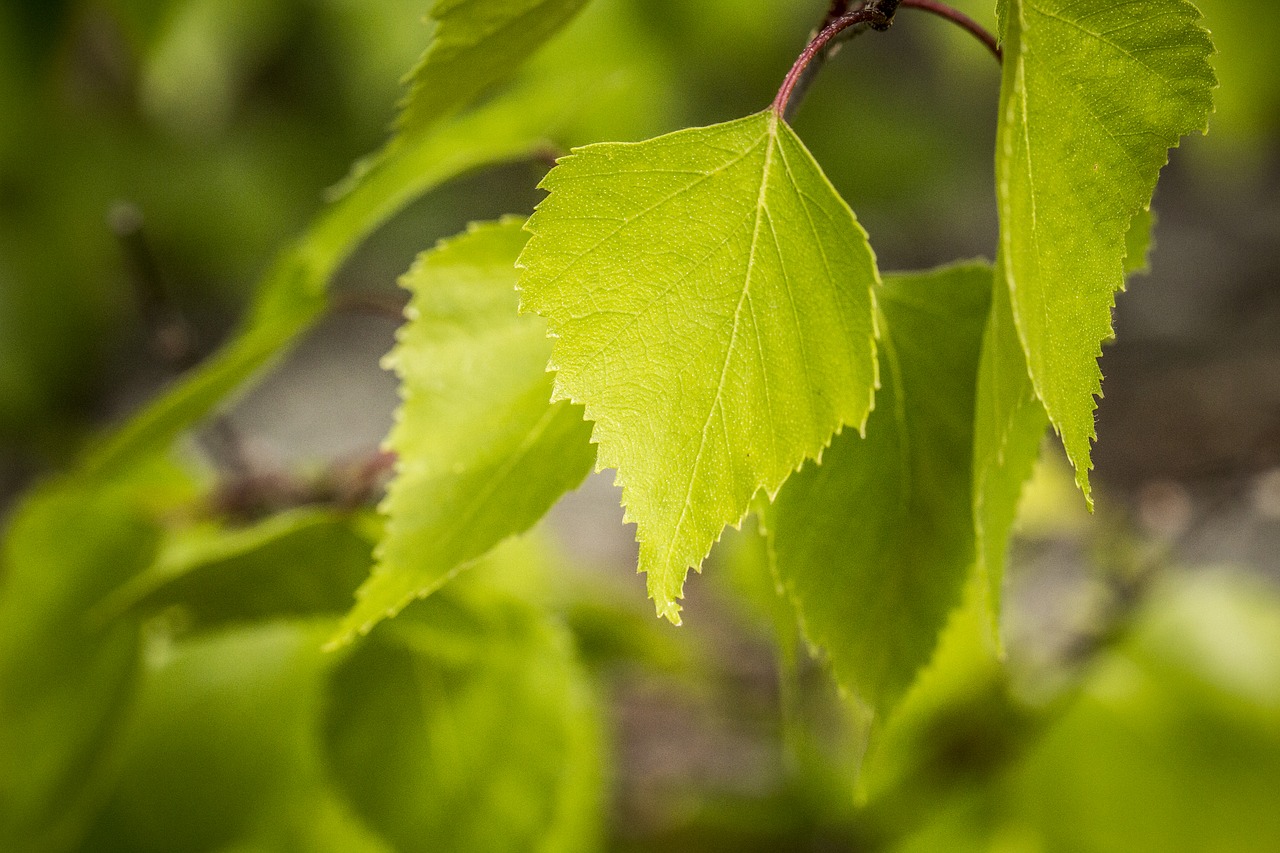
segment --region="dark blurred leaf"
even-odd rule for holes
[[[319,508],[304,508],[281,513],[244,529],[208,525],[171,534],[152,567],[117,590],[101,607],[104,616],[130,611],[147,615],[173,606],[180,608],[183,629],[204,630],[232,623],[316,614],[339,614],[350,607],[354,590],[367,577],[371,562],[372,542],[349,513]]]
[[[91,611],[108,592],[143,569],[153,558],[159,532],[143,510],[137,480],[96,491],[68,481],[46,485],[28,498],[16,512],[6,534],[0,573],[0,849],[31,851],[62,848],[75,841],[110,775],[112,750],[134,681],[138,648],[137,625],[129,619],[104,625],[91,619]]]

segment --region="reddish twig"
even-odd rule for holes
[[[784,118],[793,92],[810,64],[826,49],[829,43],[848,28],[861,24],[869,24],[874,27],[887,25],[890,20],[877,10],[858,8],[841,15],[825,26],[808,44],[792,66],[776,96],[771,107],[777,116]]]
[[[929,12],[951,22],[956,24],[980,40],[990,51],[998,61],[1002,61],[1002,50],[995,36],[988,31],[974,20],[960,11],[934,0],[900,0],[899,5],[904,8],[914,8]]]

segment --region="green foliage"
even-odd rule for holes
[[[577,486],[589,471],[595,457],[581,408],[565,402],[550,404],[552,377],[544,370],[550,347],[544,324],[537,317],[516,315],[515,260],[527,238],[518,219],[473,227],[469,232],[424,254],[401,282],[414,295],[405,313],[409,318],[387,363],[399,375],[403,402],[387,446],[402,460],[382,508],[388,519],[374,572],[358,593],[358,603],[344,621],[343,639],[368,630],[380,619],[394,615],[413,599],[434,592],[460,569],[510,535],[525,531],[540,519],[563,493]]]
[[[1280,778],[1276,596],[1226,579],[1162,580],[1144,564],[1099,574],[1086,630],[1040,658],[1000,634],[1006,551],[1049,423],[1059,432],[1087,497],[1099,355],[1123,278],[1148,268],[1157,174],[1182,134],[1205,127],[1214,86],[1209,35],[1186,0],[1000,0],[995,8],[1005,55],[996,128],[996,260],[881,277],[866,231],[795,131],[773,110],[630,143],[595,140],[652,137],[685,111],[716,122],[755,97],[735,67],[749,42],[761,76],[775,77],[767,45],[783,22],[813,25],[765,3],[599,0],[568,38],[523,66],[588,4],[575,0],[397,0],[397,9],[428,13],[431,31],[391,140],[354,166],[309,227],[267,265],[241,327],[218,351],[13,509],[0,561],[0,848],[37,851],[531,851],[775,849],[1273,849],[1280,841],[1270,802]],[[397,458],[382,510],[316,494],[251,523],[232,519],[180,441],[326,315],[334,280],[374,278],[357,253],[393,220],[413,234],[399,266],[431,238],[403,212],[432,192],[484,167],[543,158],[585,139],[546,175],[537,212],[476,225],[422,253],[400,282],[411,298],[390,357],[402,402],[385,448]],[[129,135],[115,128],[86,155],[73,137],[92,120],[38,113],[35,81],[64,12],[0,14],[0,49],[0,114],[36,116],[0,145],[0,289],[0,434],[15,434],[71,391],[44,389],[34,376],[75,376],[77,360],[31,342],[94,339],[95,314],[112,300],[88,260],[109,252],[45,196],[115,197],[100,165]],[[352,64],[308,85],[376,114],[395,87],[364,100],[363,82],[416,40],[393,10],[334,0],[307,3],[107,0],[101,9],[138,49],[119,102],[184,143],[237,125],[240,95],[291,49],[292,17],[380,21],[343,37]],[[698,605],[731,661],[690,652],[683,632],[602,598],[603,583],[530,532],[591,470],[614,468],[656,612],[679,625],[687,571],[720,558],[735,614],[765,627],[747,642]],[[737,680],[736,713],[783,744],[763,749],[735,731],[732,794],[649,796],[635,725],[672,735],[659,682],[701,702]],[[887,194],[907,169],[927,205],[946,164],[911,162],[910,150],[948,152],[950,130],[932,115],[905,139],[899,169],[863,154],[884,139],[825,144],[854,167],[833,174],[852,201]],[[252,168],[238,185],[140,147],[137,169],[158,167],[170,194],[298,196],[288,179],[273,191]],[[263,201],[259,219],[222,230],[195,221],[184,233],[213,257],[237,249],[256,267],[272,229],[299,223]],[[621,788],[644,808],[609,807],[610,733],[619,745]],[[518,212],[518,168],[480,185]],[[23,439],[56,447],[75,441],[64,423]],[[668,750],[655,775],[674,760],[711,764],[697,747]],[[54,194],[21,177],[36,166],[58,177]],[[870,114],[901,108],[864,85]],[[754,513],[757,518],[718,555],[714,544]],[[275,144],[322,136],[323,121]],[[618,707],[625,717],[614,734],[600,712]],[[696,26],[696,37],[674,37],[672,20]],[[29,239],[47,221],[58,241]]]
[[[519,97],[499,100],[427,134],[404,139],[354,175],[342,197],[319,217],[304,237],[279,256],[258,287],[256,302],[242,331],[193,374],[138,415],[88,458],[87,469],[96,476],[114,477],[142,457],[162,451],[180,434],[281,353],[282,349],[316,321],[328,304],[326,288],[340,265],[370,233],[420,195],[461,174],[481,166],[529,157],[544,145],[545,134],[566,112],[563,99],[544,87]]]
[[[509,0],[503,3],[483,3],[472,0],[436,0],[429,15],[434,27],[431,44],[411,76],[411,88],[398,124],[399,131],[409,134],[419,131],[471,101],[489,87],[507,78],[552,35],[556,33],[586,4],[586,0]]]
[[[99,599],[144,569],[157,547],[158,533],[143,507],[137,481],[113,488],[92,490],[69,483],[50,484],[29,499],[9,525],[0,570],[4,583],[0,590],[0,657],[0,847],[7,849],[60,849],[76,839],[100,800],[105,761],[113,748],[136,673],[138,642],[136,626],[129,620],[104,622],[90,617]]]
[[[957,603],[975,551],[969,496],[977,360],[992,282],[989,265],[957,266],[931,273],[887,277],[877,297],[883,313],[880,345],[882,386],[863,438],[849,431],[837,437],[819,464],[811,463],[790,479],[777,498],[771,533],[778,575],[793,600],[809,639],[827,651],[837,678],[854,693],[883,713],[891,708],[913,682],[916,671],[928,662],[944,622]]]
[[[628,519],[637,525],[641,563],[659,614],[677,622],[686,571],[699,566],[726,525],[738,525],[757,492],[772,494],[804,459],[816,457],[842,426],[861,428],[869,411],[876,370],[871,288],[879,279],[865,234],[791,129],[770,111],[723,125],[683,131],[639,144],[587,146],[561,162],[543,183],[551,193],[528,224],[534,236],[520,259],[522,308],[545,316],[556,343],[551,358],[556,374],[555,397],[582,403],[594,425],[599,468],[616,468]]]
[[[1105,0],[1069,3],[1062,0],[1010,0],[1003,33],[1005,56],[997,147],[997,194],[1002,224],[996,275],[1010,291],[1013,312],[1032,383],[1077,470],[1080,487],[1089,495],[1090,444],[1094,438],[1094,398],[1101,395],[1100,344],[1110,338],[1114,294],[1123,284],[1126,238],[1133,216],[1148,207],[1160,167],[1183,134],[1206,129],[1215,79],[1207,61],[1213,46],[1195,8],[1183,0],[1150,0],[1118,6]]]

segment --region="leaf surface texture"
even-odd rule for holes
[[[726,525],[739,523],[759,490],[772,494],[806,458],[816,457],[843,426],[861,427],[871,407],[876,373],[872,287],[879,279],[865,233],[792,130],[769,111],[721,125],[681,131],[641,143],[596,145],[577,150],[548,175],[543,186],[551,192],[527,225],[534,236],[522,256],[522,308],[545,316],[555,341],[556,396],[584,403],[599,447],[598,467],[617,469],[629,521],[636,523],[642,569],[659,613],[677,622],[686,570],[699,566]]]
[[[1213,47],[1194,7],[1184,0],[1007,0],[1003,17],[1005,56],[997,146],[997,194],[1002,231],[996,273],[1007,288],[1033,385],[1077,470],[1079,484],[1088,493],[1089,448],[1095,436],[1093,412],[1101,392],[1100,345],[1112,336],[1111,315],[1115,291],[1122,287],[1131,219],[1148,206],[1161,167],[1182,135],[1206,128],[1215,80],[1208,61]]]
[[[358,603],[344,621],[343,634],[349,636],[400,610],[410,601],[437,589],[462,567],[510,535],[528,530],[562,494],[578,485],[590,470],[595,456],[581,408],[563,401],[551,405],[552,377],[544,370],[551,346],[540,318],[517,314],[515,261],[528,236],[516,218],[479,226],[423,255],[401,282],[413,295],[396,346],[386,362],[401,379],[402,404],[387,446],[398,454],[397,472],[382,509],[387,517],[386,533],[378,549],[375,571],[357,593]]]

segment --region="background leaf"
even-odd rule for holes
[[[517,313],[515,260],[528,238],[518,219],[479,226],[421,256],[401,284],[413,294],[397,346],[386,362],[400,376],[402,404],[387,444],[400,458],[382,510],[389,519],[373,576],[359,589],[357,605],[343,622],[344,639],[403,608],[411,600],[436,590],[461,568],[510,535],[530,529],[561,495],[577,486],[590,470],[595,455],[581,408],[565,402],[550,404],[552,378],[545,368],[551,346],[541,319]]]
[[[974,393],[979,349],[991,281],[991,269],[984,264],[953,267],[930,273],[889,276],[880,292],[882,387],[863,439],[850,431],[837,437],[819,464],[810,463],[790,479],[777,498],[772,533],[777,569],[811,641],[827,651],[838,680],[883,713],[902,696],[931,655],[949,613],[959,602],[962,585],[974,557],[970,507]]]
[[[93,491],[69,481],[50,484],[28,498],[8,526],[0,569],[0,774],[0,848],[16,850],[60,849],[74,843],[98,803],[111,771],[111,759],[137,669],[138,640],[136,623],[130,620],[105,623],[90,619],[92,609],[114,586],[143,570],[152,558],[160,534],[141,504],[136,482]]]
[[[249,378],[281,354],[296,337],[315,322],[327,306],[326,287],[341,264],[370,233],[420,195],[454,177],[481,166],[528,157],[545,145],[546,134],[565,113],[563,96],[547,86],[507,97],[393,149],[362,173],[342,197],[321,216],[295,245],[281,253],[258,287],[255,305],[239,334],[168,393],[156,399],[92,452],[84,465],[93,476],[117,476],[144,455],[164,450],[182,431],[200,419]]]
[[[411,89],[398,123],[401,133],[417,132],[473,100],[486,89],[508,77],[552,35],[559,31],[586,4],[587,0],[436,0],[429,14],[434,30],[431,43],[411,75]]]
[[[686,570],[698,567],[727,524],[738,525],[757,491],[773,493],[804,459],[816,456],[843,425],[861,426],[870,408],[876,373],[871,288],[879,279],[865,233],[791,129],[769,111],[722,125],[682,131],[642,143],[592,145],[563,160],[543,181],[550,194],[527,225],[534,236],[521,256],[522,308],[546,316],[555,344],[556,396],[585,404],[599,450],[598,468],[616,467],[629,520],[636,522],[641,564],[659,613],[677,622]]]
[[[1215,80],[1208,59],[1213,47],[1195,8],[1183,0],[1145,0],[1119,5],[1103,0],[1010,0],[1005,25],[1005,59],[997,149],[997,192],[1002,226],[996,273],[1010,290],[1013,313],[1036,391],[1061,437],[1087,497],[1095,398],[1101,394],[1101,374],[1096,363],[1102,342],[1112,336],[1111,315],[1115,291],[1123,285],[1126,238],[1133,216],[1148,206],[1159,171],[1182,135],[1206,127]]]

